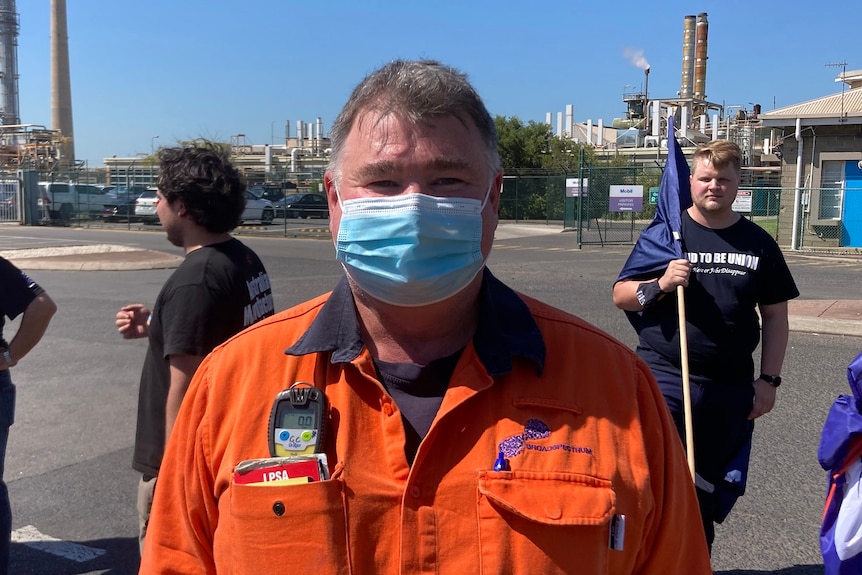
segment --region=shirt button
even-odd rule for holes
[[[548,518],[552,520],[559,520],[562,516],[562,510],[559,504],[555,503],[551,501],[548,501],[545,506],[545,511]]]
[[[285,513],[285,508],[284,504],[280,501],[277,501],[273,504],[272,509],[273,511],[276,516],[281,516]]]
[[[417,486],[412,486],[410,489],[410,493],[411,497],[415,498],[419,498],[421,495],[421,489]]]

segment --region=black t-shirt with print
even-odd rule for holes
[[[189,253],[167,281],[156,299],[149,328],[149,344],[140,381],[137,428],[132,468],[148,475],[157,475],[164,451],[165,441],[166,400],[170,384],[169,355],[204,356],[232,336],[261,319],[272,315],[274,310],[269,278],[262,263],[254,252],[234,237],[225,242],[202,247]]]
[[[760,340],[760,327],[756,306],[779,303],[798,296],[799,292],[778,246],[766,231],[744,218],[724,229],[710,229],[695,222],[684,211],[681,229],[685,254],[692,264],[689,286],[684,291],[690,374],[712,380],[752,381],[753,377],[753,354]],[[665,371],[676,372],[681,366],[676,293],[667,296],[641,314],[628,314],[640,337],[638,352],[652,367]]]

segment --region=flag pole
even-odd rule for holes
[[[686,319],[684,295],[684,289],[682,285],[678,285],[676,289],[677,296],[681,362],[681,371],[683,392],[685,436],[687,459],[692,480],[695,481],[695,471],[693,425],[691,398],[691,393],[689,381],[688,349],[686,325]]]

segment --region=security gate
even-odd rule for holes
[[[19,182],[13,179],[0,179],[0,222],[15,222],[17,223],[22,221],[21,206],[21,194]]]

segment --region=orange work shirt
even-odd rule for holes
[[[491,378],[471,342],[461,354],[438,412],[411,465],[405,457],[405,432],[399,410],[378,380],[372,358],[365,347],[349,362],[331,363],[331,351],[289,357],[283,351],[305,333],[329,297],[325,295],[256,324],[213,351],[200,366],[187,393],[165,454],[146,540],[140,573],[325,574],[586,574],[695,575],[712,573],[693,487],[676,430],[648,368],[625,346],[579,318],[523,296],[548,350],[541,374],[532,362],[515,357],[509,374]],[[268,427],[270,411],[276,395],[296,381],[310,382],[325,392],[329,410],[326,448],[332,479],[297,485],[236,485],[233,470],[241,460],[269,457]],[[507,455],[509,471],[492,470],[501,449]]]

